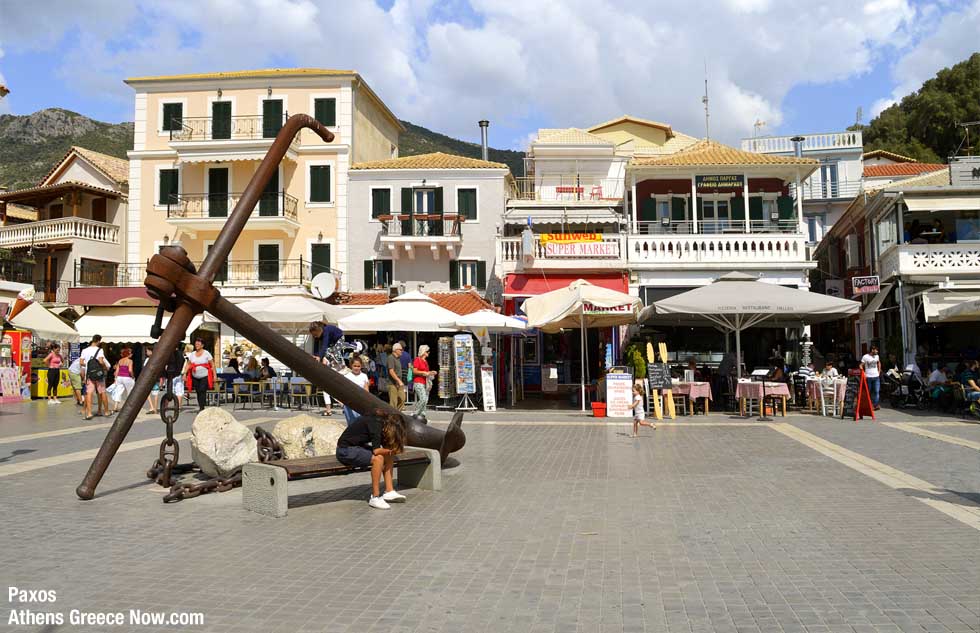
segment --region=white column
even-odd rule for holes
[[[795,182],[796,194],[796,204],[798,213],[799,225],[799,232],[804,235],[807,233],[805,220],[803,210],[801,183],[799,171],[797,169]]]
[[[631,185],[632,207],[632,234],[638,234],[638,203],[637,196],[636,177],[635,173],[631,173]]]
[[[697,234],[697,199],[695,175],[691,175],[691,206],[690,210],[691,214],[691,230],[692,234]]]
[[[743,174],[743,197],[745,220],[746,233],[751,233],[749,205],[749,195],[748,174]]]

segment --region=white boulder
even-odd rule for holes
[[[234,419],[230,413],[220,408],[212,407],[205,409],[196,416],[192,425],[191,447],[193,460],[205,474],[214,477],[227,477],[235,473],[246,463],[258,461],[257,443],[252,432],[248,427]]]
[[[339,421],[315,417],[307,414],[302,414],[281,420],[276,424],[271,433],[283,448],[286,459],[295,459],[309,457],[335,455],[337,440],[346,428],[346,424]]]

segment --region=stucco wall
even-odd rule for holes
[[[358,162],[387,159],[397,155],[397,151],[399,140],[399,130],[372,97],[364,90],[355,91],[353,120],[355,145],[353,149],[353,162]]]

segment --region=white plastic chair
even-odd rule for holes
[[[820,380],[820,394],[822,415],[827,417],[827,396],[829,395],[832,401],[832,416],[836,416],[837,408],[838,404],[837,399],[837,388],[836,381],[831,377],[827,377]]]

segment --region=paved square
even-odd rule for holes
[[[141,479],[156,450],[151,446],[120,452],[92,502],[78,502],[73,493],[91,458],[16,473],[3,467],[97,448],[105,429],[6,442],[0,430],[0,496],[5,512],[0,547],[0,565],[8,585],[58,591],[54,610],[203,612],[205,623],[188,631],[531,631],[696,631],[747,632],[980,631],[980,531],[922,501],[916,494],[889,486],[768,426],[734,422],[725,414],[663,426],[635,440],[626,437],[626,425],[593,423],[592,418],[503,412],[471,417],[459,467],[445,472],[442,492],[407,491],[409,502],[383,513],[367,508],[367,475],[292,483],[289,516],[279,521],[243,511],[240,490],[164,506],[161,489]],[[958,494],[948,496],[968,510],[980,486],[979,451],[885,426],[799,416],[787,418],[792,426]],[[127,443],[159,437],[163,426],[154,421],[137,425]],[[10,630],[83,631],[65,624],[62,628],[6,627]],[[79,425],[70,420],[45,423],[61,429]],[[966,438],[976,427],[964,425],[953,429]],[[26,605],[41,612],[52,605]]]

